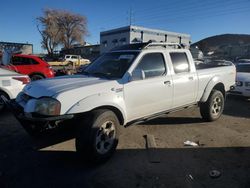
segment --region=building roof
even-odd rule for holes
[[[129,25],[131,26],[127,26],[118,28],[105,31],[101,32],[100,35],[103,36],[109,35],[116,34],[124,32],[134,31],[136,32],[140,32],[142,31],[148,33],[162,35],[175,35],[189,38],[192,37],[188,34],[183,33],[171,32],[163,30],[154,29],[142,27],[141,26],[137,26]]]

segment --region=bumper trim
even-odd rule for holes
[[[62,115],[56,116],[52,116],[48,117],[48,116],[41,117],[37,117],[31,116],[33,117],[28,117],[23,114],[18,114],[20,115],[17,115],[18,120],[19,119],[31,121],[46,122],[53,121],[66,120],[71,119],[75,116],[72,114]]]

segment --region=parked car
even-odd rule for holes
[[[246,63],[250,63],[250,59],[239,59],[233,63],[237,65],[238,64]]]
[[[3,96],[8,99],[15,99],[19,92],[21,92],[23,88],[26,84],[30,82],[30,80],[28,76],[26,75],[22,75],[15,72],[0,68],[0,111],[3,110],[4,106],[5,106],[1,96]]]
[[[41,79],[46,78],[50,78],[54,77],[54,72],[50,65],[49,65],[44,61],[40,58],[36,56],[32,55],[16,54],[17,55],[13,55],[11,60],[10,64],[6,65],[2,65],[3,68],[7,68],[7,69],[15,71],[22,74],[29,75],[32,81]]]
[[[88,59],[84,59],[79,55],[65,55],[65,58],[63,60],[59,61],[55,61],[47,62],[52,66],[79,66],[87,64],[91,63],[90,62]]]
[[[243,96],[246,97],[250,97],[250,63],[240,63],[236,65],[237,74],[236,77],[236,82],[235,86],[231,88],[230,93],[230,94]]]
[[[105,161],[112,155],[116,148],[118,141],[118,135],[121,126],[127,126],[152,119],[161,115],[187,108],[191,106],[199,104],[202,118],[207,121],[214,121],[221,117],[224,107],[224,101],[226,93],[235,82],[235,66],[232,64],[218,66],[214,65],[196,69],[191,53],[188,49],[181,49],[181,45],[169,43],[142,43],[138,44],[132,44],[118,47],[107,53],[105,53],[92,63],[82,72],[82,75],[64,76],[53,79],[37,81],[26,86],[14,101],[7,102],[15,112],[17,118],[26,131],[32,135],[40,134],[45,130],[58,126],[66,120],[70,121],[78,127],[76,139],[76,151],[85,158],[95,162]]]

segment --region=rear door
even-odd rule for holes
[[[171,82],[171,77],[170,73],[167,69],[165,61],[164,54],[162,53],[147,53],[142,56],[139,62],[134,70],[133,69],[132,76],[134,71],[138,70],[142,70],[145,75],[145,79],[134,80],[129,82],[124,85],[124,95],[126,103],[126,108],[128,116],[128,120],[132,120],[136,119],[150,115],[170,109],[172,106],[173,88]]]
[[[172,63],[173,67],[173,77],[174,91],[173,104],[173,108],[180,107],[189,104],[194,103],[196,99],[198,83],[197,76],[194,66],[189,61],[187,53],[185,51],[181,52],[175,51],[169,53],[170,59]]]

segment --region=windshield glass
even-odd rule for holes
[[[122,78],[125,73],[131,65],[134,60],[137,56],[139,52],[111,52],[103,55],[96,60],[87,67],[83,72],[83,74],[85,74],[100,77],[104,77],[109,79],[113,79]]]
[[[238,65],[236,66],[237,72],[241,72],[250,73],[250,64],[248,65]]]

